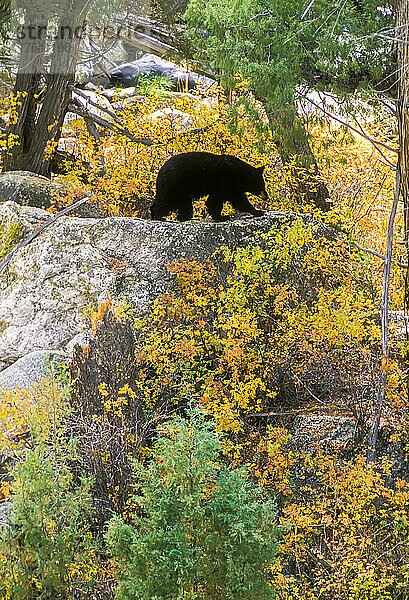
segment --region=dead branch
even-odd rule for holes
[[[135,47],[147,53],[152,53],[159,56],[174,55],[176,49],[169,45],[143,33],[130,28],[129,28],[119,30],[119,37]]]
[[[40,226],[32,233],[20,243],[10,252],[6,256],[0,263],[0,273],[4,270],[18,250],[26,246],[30,243],[37,237],[47,228],[55,222],[56,222],[58,218],[87,202],[91,197],[87,196],[80,199],[71,205],[65,208],[53,216]]]
[[[102,149],[102,144],[100,135],[97,127],[95,123],[89,119],[85,119],[86,124],[88,133],[93,137],[94,141],[94,149],[97,154],[99,154],[99,158],[101,167],[98,174],[101,176],[105,176],[107,173],[105,162],[105,158]]]
[[[385,261],[385,256],[372,249],[364,247],[361,246],[354,241],[350,242],[355,245],[359,250],[366,252],[376,257]],[[408,268],[408,264],[395,260],[390,261],[396,264],[402,268],[406,269]]]
[[[69,110],[77,114],[85,119],[88,119],[105,128],[113,131],[117,134],[123,135],[134,142],[149,146],[153,145],[154,141],[149,138],[139,138],[134,136],[125,125],[121,127],[102,118],[101,116],[93,114],[82,106],[78,101],[71,100],[69,104]]]
[[[223,118],[219,116],[216,120],[211,123],[203,127],[199,128],[192,129],[187,131],[181,132],[163,142],[158,143],[158,145],[168,144],[168,143],[180,138],[180,137],[184,137],[188,135],[195,135],[203,133],[209,130]]]
[[[119,118],[115,115],[115,121],[119,124],[117,125],[105,120],[101,116],[93,114],[82,106],[79,102],[74,99],[70,101],[69,110],[84,118],[86,122],[91,121],[101,126],[111,130],[118,134],[123,135],[130,139],[136,143],[140,143],[148,146],[157,145],[165,145],[175,140],[188,135],[195,135],[203,133],[210,129],[222,119],[219,117],[209,124],[201,128],[197,128],[182,132],[164,141],[155,141],[149,138],[136,138]],[[111,111],[105,108],[100,107],[99,105],[91,101],[89,103],[106,113],[111,115]]]
[[[122,120],[117,116],[115,112],[95,102],[86,94],[81,90],[70,84],[68,87],[70,91],[81,97],[89,104],[100,111],[106,114],[115,122],[122,128],[126,129],[126,127]]]
[[[186,56],[182,49],[174,45],[175,41],[166,29],[158,28],[158,23],[142,17],[135,17],[128,16],[127,20],[122,20],[117,30],[118,37],[134,47],[144,52],[151,53],[157,56],[162,57],[170,58],[178,64],[182,63],[186,60]],[[191,63],[194,63],[194,72],[213,79],[218,78],[213,71],[189,57]],[[139,30],[141,28],[149,30],[151,36]],[[183,28],[178,34],[183,35]]]
[[[284,416],[290,416],[299,414],[303,414],[311,412],[321,412],[325,413],[330,412],[335,410],[342,412],[349,412],[349,409],[342,407],[334,405],[335,406],[320,406],[310,407],[285,411],[270,412],[260,413],[251,413],[247,414],[248,417],[255,418],[264,418]]]
[[[389,151],[397,154],[398,150],[391,147],[384,143],[374,139],[363,131],[361,131],[342,119],[330,113],[318,104],[311,99],[305,94],[297,90],[299,96],[305,99],[322,112],[327,116],[343,125],[347,127],[371,143],[375,148],[380,153],[387,163],[395,169],[396,165],[389,160],[385,156],[379,148],[382,147]]]

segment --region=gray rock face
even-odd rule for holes
[[[51,365],[57,365],[67,361],[68,357],[61,353],[49,351],[42,350],[30,352],[16,361],[10,366],[0,372],[0,390],[9,390],[17,388],[29,388],[40,382],[47,374]]]
[[[214,223],[208,220],[183,223],[148,221],[130,218],[83,219],[74,217],[62,217],[29,245],[16,253],[6,270],[0,274],[0,362],[5,366],[34,351],[53,350],[64,351],[72,346],[71,340],[84,329],[84,310],[106,299],[106,291],[116,300],[125,300],[140,314],[145,313],[158,294],[166,292],[173,278],[166,265],[176,259],[195,257],[200,260],[210,257],[221,245],[233,248],[251,243],[264,244],[260,234],[274,228],[281,228],[291,223],[298,216],[292,213],[270,212],[259,218],[237,218],[225,223]],[[22,222],[29,231],[33,229],[32,223],[41,216],[45,218],[50,215],[42,211],[8,202],[0,206],[0,217],[15,222]],[[301,215],[304,222],[313,226],[318,236],[334,237],[333,231],[309,215]]]
[[[12,502],[7,500],[2,500],[0,503],[0,528],[5,527],[9,524],[10,518],[12,511]]]
[[[196,74],[190,73],[185,69],[168,61],[151,54],[145,54],[143,57],[131,63],[127,63],[123,64],[111,71],[110,78],[111,83],[115,86],[119,85],[132,86],[141,77],[146,77],[150,78],[161,75],[166,76],[173,85],[175,89],[186,89],[190,90],[195,88],[197,84],[197,78]]]
[[[343,447],[354,440],[356,432],[356,421],[351,417],[319,415],[300,415],[295,419],[292,429],[293,434],[291,443],[298,447],[304,448],[317,445],[322,445],[329,442],[338,446]]]
[[[63,185],[53,182],[46,178],[27,171],[10,171],[0,175],[0,202],[11,200],[21,205],[26,205],[41,208],[49,208],[54,200],[60,195],[64,195],[66,191]]]

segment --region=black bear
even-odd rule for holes
[[[206,152],[189,152],[176,155],[165,162],[158,173],[156,185],[156,197],[151,206],[151,215],[153,220],[162,220],[171,212],[177,212],[178,221],[186,221],[193,218],[193,200],[208,195],[206,205],[209,213],[215,222],[227,221],[228,217],[221,216],[223,204],[227,201],[237,210],[249,213],[254,216],[261,216],[264,212],[256,209],[249,201],[245,192],[249,192],[263,199],[268,199],[265,189],[265,183],[263,177],[263,167],[256,168],[241,160],[231,155],[218,155]]]

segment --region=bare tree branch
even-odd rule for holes
[[[398,150],[393,148],[382,142],[376,140],[367,134],[362,130],[361,131],[342,119],[330,113],[306,95],[301,92],[297,90],[298,95],[305,99],[309,102],[314,106],[320,110],[326,115],[332,119],[347,127],[371,143],[382,156],[389,166],[391,166],[395,171],[396,165],[389,160],[380,149],[379,147],[383,147],[389,151],[397,154]]]
[[[106,114],[115,122],[122,128],[126,129],[126,127],[122,120],[115,114],[115,112],[95,102],[86,94],[81,90],[72,85],[67,86],[72,92],[81,97],[89,104],[100,111]],[[72,100],[75,101],[75,99]]]
[[[350,242],[355,245],[359,250],[366,252],[376,257],[385,261],[385,256],[372,249],[364,247],[361,246],[354,241]],[[400,261],[393,260],[390,262],[392,262],[405,269],[408,268],[408,264],[400,262]]]
[[[98,175],[105,176],[107,173],[105,162],[105,158],[102,149],[102,144],[100,135],[97,127],[95,123],[89,119],[85,120],[88,132],[94,139],[94,150],[99,154],[99,158],[101,167]]]
[[[74,100],[71,100],[69,104],[69,109],[85,119],[86,120],[88,119],[103,127],[111,130],[118,134],[122,135],[134,142],[149,146],[153,145],[154,141],[149,138],[141,138],[135,137],[124,124],[123,128],[102,118],[100,115],[93,114]]]
[[[203,133],[210,129],[222,119],[219,117],[209,124],[200,128],[195,128],[187,131],[181,132],[174,136],[163,141],[155,141],[150,138],[136,138],[117,115],[113,115],[109,109],[100,106],[96,103],[90,100],[87,95],[80,93],[94,107],[110,116],[114,116],[115,123],[105,120],[100,116],[92,113],[82,106],[79,102],[74,99],[70,101],[69,109],[85,119],[86,121],[92,121],[101,126],[111,130],[118,134],[124,135],[132,141],[149,146],[156,145],[163,145],[185,136],[190,135],[195,135]],[[70,85],[70,89],[76,92],[82,92]]]
[[[0,263],[0,273],[4,270],[18,250],[26,246],[30,243],[47,228],[51,225],[60,217],[90,200],[89,195],[80,199],[74,203],[60,211],[60,212],[54,215],[39,227],[19,244],[10,252],[6,256]]]

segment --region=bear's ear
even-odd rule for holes
[[[258,170],[262,173],[263,173],[265,166],[265,165],[258,167]]]

